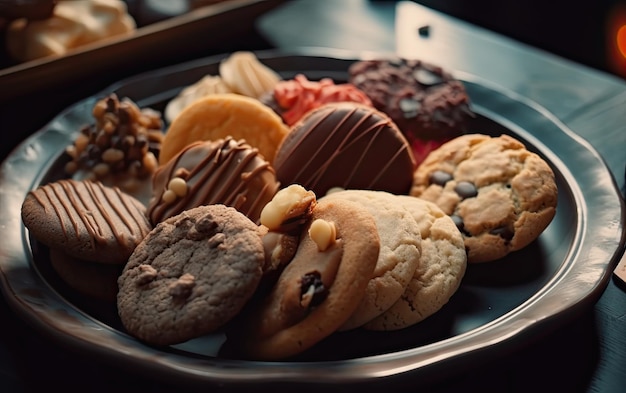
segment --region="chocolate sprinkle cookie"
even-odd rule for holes
[[[389,115],[411,143],[414,139],[427,140],[436,140],[449,139],[463,134],[466,130],[466,121],[474,115],[470,108],[470,100],[462,83],[440,67],[418,60],[400,59],[363,60],[352,64],[349,70],[349,82],[367,94],[375,107]]]

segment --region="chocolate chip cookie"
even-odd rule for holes
[[[454,139],[431,153],[415,172],[411,195],[434,202],[453,219],[463,235],[469,263],[493,261],[528,245],[540,235],[552,220],[556,212],[558,193],[554,172],[545,160],[535,153],[528,150],[522,142],[508,135],[494,137],[480,134],[468,134]]]
[[[440,140],[458,136],[465,132],[466,122],[473,114],[470,108],[470,100],[463,83],[453,77],[451,73],[438,66],[418,60],[400,58],[396,59],[377,59],[358,61],[349,67],[349,81],[367,94],[376,108],[388,114],[412,143],[413,139],[427,140]]]

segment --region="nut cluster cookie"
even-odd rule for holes
[[[134,251],[118,280],[119,291],[117,297],[118,312],[122,323],[129,333],[146,342],[156,345],[169,345],[183,342],[214,331],[222,327],[238,313],[253,295],[261,279],[265,255],[259,227],[234,208],[221,205],[207,205],[187,210],[158,224]]]
[[[495,260],[526,246],[538,237],[555,216],[558,194],[554,173],[546,161],[537,154],[527,150],[523,143],[508,135],[493,137],[481,134],[470,134],[455,138],[431,153],[415,172],[411,195],[434,202],[447,214],[451,216],[463,234],[469,262],[474,263]]]

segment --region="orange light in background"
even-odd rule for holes
[[[626,25],[621,25],[618,29],[616,36],[616,41],[617,47],[621,55],[625,58],[626,58]]]
[[[626,77],[626,5],[622,4],[619,4],[612,9],[607,16],[608,18],[606,26],[606,38],[608,62],[611,70],[622,77]]]

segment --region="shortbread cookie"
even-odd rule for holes
[[[116,264],[125,263],[136,247],[152,228],[145,214],[145,206],[136,199],[114,187],[108,187],[99,182],[71,180],[67,179],[46,184],[30,192],[24,200],[21,212],[23,223],[37,240],[51,248],[61,249],[68,254],[80,259],[103,263]]]
[[[523,143],[508,135],[494,137],[478,134],[472,134],[459,137],[445,144],[431,154],[415,172],[411,194],[436,203],[446,213],[452,217],[463,234],[470,263],[493,261],[524,247],[536,239],[551,222],[556,212],[558,192],[554,174],[548,163],[537,154],[528,150]]]
[[[467,263],[467,259],[462,236],[452,219],[433,203],[410,196],[399,195],[395,197],[397,204],[404,207],[410,212],[420,228],[421,238],[421,255],[419,263],[412,278],[401,297],[386,311],[379,316],[365,324],[364,328],[372,330],[397,330],[411,326],[425,319],[441,309],[457,291],[465,274]]]
[[[358,306],[375,267],[380,247],[380,242],[375,221],[369,212],[357,203],[338,199],[331,201],[319,201],[313,210],[311,221],[303,233],[299,247],[292,261],[285,267],[270,294],[251,310],[239,324],[229,337],[235,346],[239,347],[245,357],[269,360],[285,359],[303,352],[334,332],[343,325]]]
[[[226,85],[228,85],[233,92],[257,99],[273,89],[274,87],[281,79],[280,75],[275,71],[261,62],[253,52],[245,51],[236,51],[220,62],[219,69],[219,73]]]
[[[294,126],[279,146],[273,165],[279,181],[283,184],[300,184],[322,198],[330,188],[378,190],[407,195],[411,187],[415,162],[408,142],[388,116],[374,108],[351,102],[326,104],[311,111]]]
[[[259,227],[234,208],[221,205],[210,205],[189,209],[158,224],[133,253],[118,280],[119,292],[117,298],[118,309],[121,321],[130,334],[146,342],[156,345],[167,345],[179,343],[217,330],[222,327],[240,311],[253,294],[261,278],[264,259],[264,250]]]
[[[421,237],[420,228],[410,212],[397,202],[396,195],[380,191],[354,190],[345,190],[330,193],[320,200],[334,200],[338,198],[359,203],[369,211],[375,219],[380,239],[380,250],[375,270],[368,284],[364,295],[358,307],[341,329],[346,330],[361,326],[381,314],[394,304],[405,291],[406,287],[413,277],[420,259],[421,245]]]
[[[258,149],[260,154],[268,161],[272,163],[278,146],[289,130],[280,117],[273,110],[256,99],[237,94],[214,94],[198,99],[182,111],[173,121],[166,132],[162,145],[159,157],[159,165],[165,164],[189,144],[198,141],[223,139],[229,136],[236,140],[243,139],[253,147]]]

